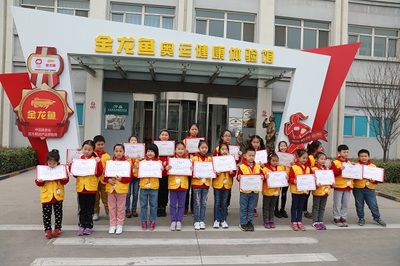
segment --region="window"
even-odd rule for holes
[[[330,24],[327,22],[313,21],[309,21],[292,19],[276,18],[275,23],[275,45],[295,49],[309,49],[321,47],[325,47],[329,46],[329,42]]]
[[[394,58],[398,55],[396,54],[397,49],[399,37],[399,30],[395,29],[390,29],[376,28],[356,26],[349,26],[348,32],[349,32],[348,43],[361,42],[361,45],[358,54],[362,56],[385,57],[390,57]]]
[[[279,132],[282,121],[282,113],[279,113],[273,112],[273,114],[275,118],[276,127],[277,133]]]
[[[376,125],[379,128],[380,134],[385,134],[385,132],[389,132],[390,121],[385,119],[385,123],[380,122],[383,121],[379,118],[375,118],[363,116],[344,116],[344,128],[343,135],[347,137],[376,137],[377,133],[375,130]]]
[[[88,17],[89,13],[89,0],[21,0],[21,7],[29,8],[34,9],[59,13],[73,15],[77,16]]]
[[[165,7],[150,6],[138,5],[134,5],[118,3],[111,3],[111,20],[121,22],[155,27],[169,29],[173,29],[174,27],[175,8]]]
[[[85,125],[84,124],[83,117],[84,117],[83,113],[84,115],[84,104],[82,103],[76,103],[76,110],[75,110],[77,117],[78,121],[78,125],[81,126]]]
[[[256,15],[247,13],[238,13],[221,11],[211,10],[203,10],[199,9],[196,10],[195,27],[195,32],[201,34],[225,38],[245,41],[254,42],[254,38],[255,24]]]
[[[353,136],[353,122],[354,118],[353,117],[345,116],[344,119],[344,131],[343,135],[346,136]]]

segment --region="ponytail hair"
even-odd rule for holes
[[[56,149],[54,149],[49,152],[48,153],[46,159],[46,161],[55,160],[53,161],[59,162],[60,158],[59,151]]]

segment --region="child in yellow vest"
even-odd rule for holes
[[[331,191],[331,185],[323,185],[316,183],[317,189],[312,192],[313,196],[313,200],[312,213],[313,222],[312,226],[318,230],[326,230],[326,227],[323,221],[324,214],[328,196],[330,195]],[[326,155],[322,152],[317,152],[314,156],[315,160],[313,168],[312,166],[312,171],[321,170],[328,170],[325,165],[326,159]],[[334,185],[334,183],[331,184]]]
[[[132,163],[133,164],[134,174],[132,179],[129,184],[128,195],[127,193],[126,202],[126,207],[125,205],[126,210],[125,212],[126,218],[137,217],[138,217],[137,209],[137,205],[139,193],[139,180],[137,174],[137,169],[139,161],[143,159],[145,159],[138,156],[138,158],[128,158]],[[136,136],[130,136],[128,140],[129,143],[138,143],[138,140]]]
[[[280,187],[274,188],[270,188],[268,183],[269,173],[277,171],[282,171],[286,172],[285,166],[279,166],[279,159],[278,155],[274,152],[270,152],[268,155],[268,162],[264,166],[263,171],[265,174],[266,181],[263,184],[262,195],[263,193],[263,217],[264,227],[267,229],[275,228],[274,219],[275,209],[276,203],[280,194],[281,189]]]
[[[104,181],[106,182],[106,190],[108,194],[108,198],[109,214],[110,221],[109,234],[121,234],[123,230],[123,226],[125,217],[125,208],[126,198],[128,191],[128,187],[130,182],[133,177],[133,170],[131,162],[129,161],[131,166],[130,175],[126,176],[104,177]],[[113,149],[114,154],[113,161],[127,161],[124,155],[125,153],[124,146],[121,144],[116,144]]]
[[[281,208],[279,208],[279,196],[278,196],[275,208],[275,216],[278,218],[288,218],[288,215],[285,209],[286,205],[288,188],[290,187],[286,186],[281,188]],[[286,142],[287,141],[280,141],[278,144],[278,151],[286,153],[287,151],[288,146]],[[284,167],[286,172],[289,173],[290,169],[290,167],[288,166],[281,166]]]
[[[35,180],[36,185],[40,187],[40,197],[42,205],[42,213],[43,221],[45,232],[45,237],[49,239],[53,237],[58,237],[61,232],[63,212],[64,186],[70,181],[67,174],[66,177],[60,180],[46,181],[39,179]],[[59,163],[60,158],[59,151],[54,149],[47,154],[46,160],[48,167],[53,168],[60,164]],[[52,234],[52,226],[51,221],[52,209],[54,209],[55,223],[55,228]]]

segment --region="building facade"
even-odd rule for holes
[[[361,41],[361,46],[349,74],[325,126],[328,133],[328,142],[323,144],[329,156],[335,156],[337,144],[346,143],[350,148],[350,157],[356,157],[357,149],[366,148],[373,152],[372,157],[381,158],[382,153],[371,126],[373,119],[365,116],[357,96],[355,82],[365,80],[367,66],[390,60],[399,62],[400,52],[399,36],[400,26],[400,2],[393,0],[384,1],[330,0],[261,0],[246,2],[241,1],[175,0],[160,1],[62,0],[6,0],[0,10],[0,16],[5,23],[0,28],[0,69],[1,73],[26,72],[25,63],[11,12],[11,5],[65,14],[201,34],[223,38],[303,50]],[[186,136],[191,123],[196,122],[200,125],[200,134],[208,139],[212,147],[216,145],[220,133],[224,128],[240,129],[245,137],[252,132],[264,137],[265,131],[261,123],[273,113],[279,130],[291,73],[268,74],[245,73],[232,69],[226,70],[217,66],[180,64],[175,66],[151,63],[124,66],[123,62],[116,62],[110,66],[104,63],[88,59],[84,65],[95,71],[95,75],[83,67],[79,58],[71,58],[76,115],[78,120],[81,139],[92,139],[94,135],[103,134],[109,144],[108,150],[115,143],[126,141],[130,135],[137,135],[140,141],[147,141],[157,138],[159,129],[168,128],[172,139],[180,140]],[[17,129],[15,115],[3,90],[1,90],[0,145],[5,146],[27,146],[28,142]],[[389,158],[400,158],[400,139],[391,146]],[[113,102],[127,104],[127,111],[120,115],[112,111]],[[253,119],[248,123],[243,122],[249,117]],[[266,85],[269,80],[275,81]]]

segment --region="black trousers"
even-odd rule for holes
[[[64,202],[60,201],[54,203],[42,204],[42,213],[44,228],[46,230],[51,230],[52,228],[51,215],[52,217],[52,210],[54,210],[55,222],[55,228],[62,228],[63,208],[62,209],[63,203]]]
[[[88,194],[78,193],[79,214],[79,226],[85,228],[93,228],[93,219],[94,207],[96,196],[96,194]]]
[[[160,179],[159,180],[158,199],[158,208],[166,208],[168,203],[168,193],[169,195],[168,186],[168,176],[164,176]]]

